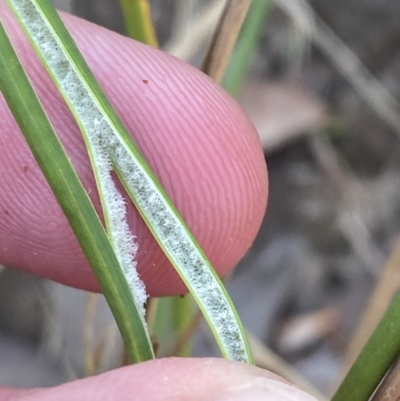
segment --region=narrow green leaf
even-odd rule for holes
[[[154,320],[152,333],[159,341],[157,355],[162,356],[174,356],[189,357],[191,354],[191,343],[190,339],[183,344],[178,345],[182,345],[177,353],[171,354],[171,350],[174,349],[180,335],[188,328],[194,317],[195,305],[191,296],[188,293],[185,297],[177,296],[166,297],[157,299],[157,307]]]
[[[66,216],[82,248],[85,255],[93,269],[106,298],[114,315],[124,340],[132,362],[138,362],[153,358],[152,346],[133,299],[131,291],[125,279],[113,249],[96,212],[90,200],[53,129],[15,53],[3,27],[0,22],[0,88],[35,158],[42,170],[51,188]]]
[[[233,52],[225,75],[222,81],[222,85],[231,95],[236,96],[238,95],[248,70],[256,52],[258,44],[260,38],[269,12],[272,6],[272,0],[253,0],[245,20],[242,27],[241,32]]]
[[[172,307],[174,312],[173,316],[174,320],[173,321],[175,336],[177,336],[185,330],[189,325],[193,318],[194,314],[193,302],[191,297],[188,295],[184,297],[178,296],[172,297]],[[191,355],[191,341],[192,340],[188,339],[187,343],[182,346],[180,352],[175,356],[187,357]]]
[[[369,399],[394,361],[400,354],[400,293],[398,293],[386,313],[347,375],[332,399],[332,401],[365,401]]]
[[[122,11],[128,36],[134,39],[151,46],[157,48],[158,44],[153,23],[151,17],[150,5],[148,0],[120,0],[120,4]]]
[[[224,356],[230,359],[252,362],[252,357],[244,331],[234,307],[221,282],[204,253],[192,235],[153,173],[104,95],[69,34],[50,2],[46,0],[7,0],[11,6],[61,93],[71,109],[82,130],[99,136],[117,174],[135,205],[159,244],[188,287],[203,313],[213,332]]]

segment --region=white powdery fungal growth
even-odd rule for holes
[[[126,218],[126,205],[124,199],[117,189],[111,175],[111,165],[102,144],[103,137],[110,135],[110,127],[100,112],[68,60],[63,53],[32,1],[13,1],[12,3],[29,33],[33,37],[36,46],[40,51],[48,66],[73,108],[74,113],[79,118],[87,147],[90,154],[99,191],[108,234],[114,250],[132,293],[134,301],[144,323],[145,321],[145,310],[144,305],[147,298],[145,286],[137,274],[135,257],[138,247],[128,226]]]
[[[104,201],[110,209],[110,226],[117,227],[112,233],[112,239],[126,274],[128,275],[137,306],[147,300],[143,285],[132,267],[131,254],[135,249],[124,217],[125,211],[124,201],[116,189],[109,172],[109,163],[103,152],[105,150],[113,164],[118,170],[127,188],[161,240],[170,256],[180,268],[180,274],[197,299],[216,333],[225,356],[233,360],[248,361],[244,338],[236,316],[230,305],[222,286],[214,276],[207,261],[200,251],[192,243],[191,238],[170,206],[165,201],[145,169],[138,163],[113,125],[102,113],[86,87],[56,41],[33,0],[10,0],[19,16],[58,82],[61,89],[68,98],[69,102],[88,134],[94,153],[99,159],[98,167],[105,196]],[[130,251],[129,255],[123,252],[127,247]]]

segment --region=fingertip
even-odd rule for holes
[[[134,400],[173,401],[183,400],[188,401],[274,401],[278,400],[287,401],[315,401],[315,399],[280,377],[270,372],[241,363],[219,359],[207,358],[201,359],[163,358],[125,367],[96,376],[79,380],[53,388],[36,390],[23,393],[15,391],[13,395],[19,397],[13,399],[32,401],[63,401],[81,399],[88,401]],[[0,391],[0,401],[8,401],[7,397],[3,399]]]
[[[236,102],[202,73],[172,57],[77,18],[65,15],[63,19],[103,89],[205,252],[219,273],[223,276],[239,261],[254,240],[265,211],[267,195],[267,176],[264,158],[255,129]],[[98,286],[66,221],[24,142],[18,129],[3,105],[0,109],[0,116],[5,122],[3,129],[14,134],[10,140],[0,136],[0,169],[8,174],[0,178],[0,186],[10,188],[6,193],[0,193],[0,200],[8,214],[0,213],[0,259],[3,263],[22,268],[66,284],[91,290],[98,290]],[[46,109],[85,186],[98,208],[99,204],[87,155],[78,129],[65,105],[7,11],[2,8],[10,32]],[[184,292],[185,287],[158,246],[135,209],[130,205],[128,212],[129,223],[139,242],[138,268],[150,294],[156,296]],[[29,175],[22,170],[29,159]]]

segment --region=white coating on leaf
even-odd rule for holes
[[[126,221],[126,207],[124,199],[117,189],[111,175],[111,165],[102,144],[102,140],[105,136],[110,134],[110,128],[94,103],[86,87],[82,85],[78,76],[59,46],[50,31],[32,2],[28,1],[13,1],[13,5],[18,12],[22,21],[34,40],[37,47],[57,80],[60,87],[73,106],[74,112],[80,121],[80,123],[92,162],[105,218],[107,231],[115,253],[131,290],[136,305],[144,323],[145,311],[144,305],[147,299],[145,287],[136,270],[136,264],[134,260],[138,247]]]
[[[131,255],[137,250],[125,219],[125,204],[110,175],[109,157],[123,179],[128,191],[133,195],[138,206],[142,211],[163,243],[165,248],[180,270],[181,275],[190,288],[193,294],[199,301],[217,335],[227,357],[234,360],[248,361],[244,338],[235,315],[221,285],[212,274],[209,263],[194,245],[179,219],[162,196],[147,173],[138,162],[121,139],[117,131],[108,118],[103,115],[87,88],[72,66],[43,20],[34,3],[30,0],[9,0],[13,5],[58,82],[61,89],[68,98],[74,112],[80,119],[90,141],[93,153],[96,157],[101,189],[104,194],[104,202],[109,210],[111,233],[111,238],[119,260],[133,292],[135,302],[139,308],[147,300],[144,286],[137,274]],[[129,253],[124,252],[128,247]]]

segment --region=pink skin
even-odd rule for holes
[[[239,400],[248,401],[316,401],[314,399],[274,374],[242,363],[234,363],[219,359],[196,359],[171,358],[156,360],[118,369],[98,376],[67,383],[57,387],[46,389],[21,390],[0,388],[0,401],[116,401],[223,401]],[[265,383],[271,387],[284,385],[289,391],[289,397],[259,398],[250,398],[244,395],[242,388],[253,384],[253,390],[261,383]]]
[[[235,101],[203,74],[174,58],[69,15],[63,15],[63,19],[108,97],[213,264],[221,275],[225,274],[239,261],[254,239],[266,208],[267,192],[267,174],[263,155],[255,129]],[[60,209],[2,97],[0,99],[0,262],[77,288],[98,291],[99,287]],[[122,368],[99,376],[70,383],[51,389],[20,390],[0,387],[0,401],[17,400],[113,400],[192,401],[226,399],[238,399],[229,389],[236,385],[252,383],[262,377],[272,379],[272,383],[283,382],[277,376],[247,365],[220,360],[164,359]],[[78,129],[69,112],[38,61],[4,2],[0,0],[0,16],[68,153],[97,208],[99,204],[90,167]],[[138,267],[150,295],[155,296],[185,293],[183,284],[163,255],[133,207],[129,204],[128,217],[130,225],[139,242]],[[308,399],[304,393],[296,390],[294,400]]]
[[[64,20],[103,89],[213,264],[221,275],[226,274],[240,259],[252,243],[265,212],[267,195],[267,176],[264,158],[255,129],[235,101],[209,79],[195,69],[172,57],[77,18],[65,15]],[[0,262],[76,287],[98,292],[99,287],[62,213],[3,100],[0,98],[0,189]],[[80,134],[70,114],[5,5],[0,1],[1,17],[51,119],[84,184],[97,206],[98,202],[93,178]],[[158,247],[134,208],[129,205],[129,223],[139,242],[138,268],[150,294],[156,296],[185,292],[184,286]]]

